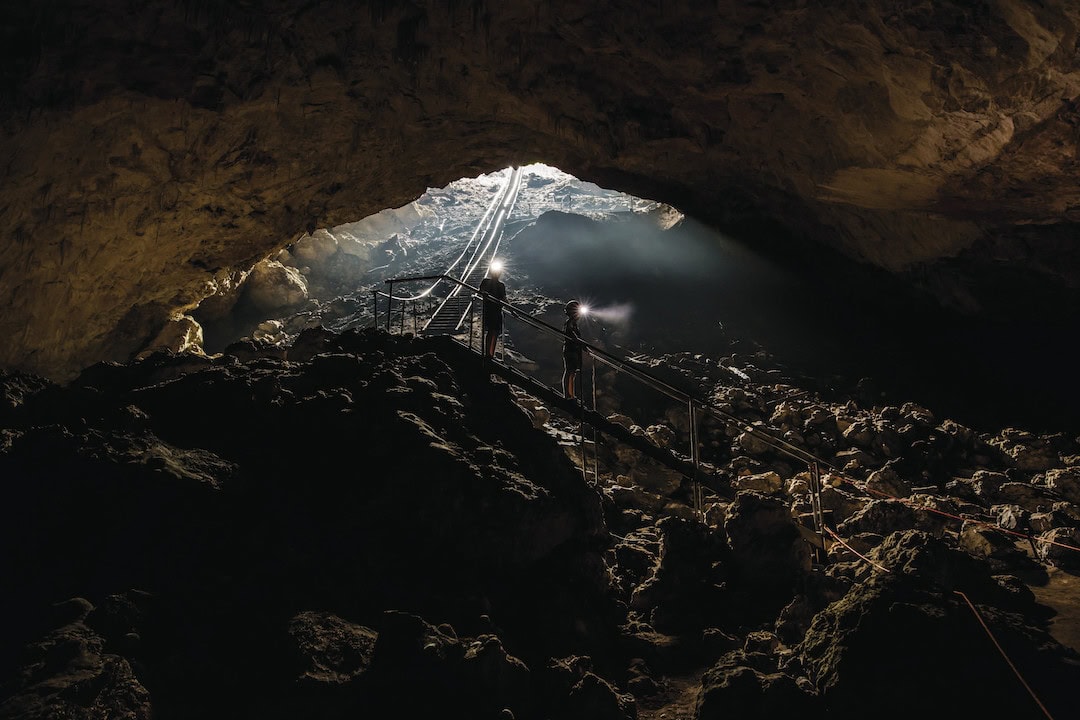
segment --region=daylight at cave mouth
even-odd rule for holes
[[[0,719],[464,717],[479,720],[712,720],[726,718],[1072,717],[1080,669],[1080,383],[1073,346],[1080,321],[1080,44],[1080,4],[1066,0],[819,3],[576,1],[55,0],[6,4],[0,31],[0,613]],[[507,299],[492,358],[479,353],[481,285],[492,259],[503,260]],[[570,299],[590,306],[579,322],[583,366],[568,390],[580,344],[562,335]]]
[[[1030,315],[988,318],[959,314],[905,288],[870,268],[854,265],[823,251],[816,254],[809,274],[803,261],[760,253],[746,242],[713,230],[674,208],[584,182],[556,168],[536,163],[524,168],[525,180],[507,223],[511,286],[517,292],[564,299],[577,294],[593,298],[597,328],[610,328],[624,351],[648,347],[657,352],[680,350],[726,355],[731,335],[764,346],[793,370],[818,379],[822,387],[863,381],[880,392],[880,405],[916,400],[975,427],[1015,425],[1036,429],[1067,429],[1076,421],[1066,388],[1075,383],[1062,349],[1059,322]],[[208,318],[195,311],[205,330],[207,351],[216,352],[245,336],[285,343],[300,329],[319,322],[339,330],[374,322],[367,313],[351,313],[371,291],[390,278],[442,270],[473,235],[493,192],[511,171],[507,169],[433,188],[408,206],[386,210],[367,219],[304,235],[275,258],[303,278],[306,290],[286,307],[261,306],[243,294],[231,313]],[[1023,335],[1024,341],[1005,346],[1006,339]]]

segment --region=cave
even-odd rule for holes
[[[1066,3],[816,9],[801,3],[690,3],[625,7],[465,3],[320,3],[317,8],[270,2],[84,3],[59,1],[13,10],[6,26],[3,95],[5,178],[3,279],[5,349],[0,364],[64,381],[95,361],[129,359],[169,319],[228,287],[231,277],[311,230],[338,225],[408,203],[429,188],[508,166],[542,162],[606,187],[664,202],[765,250],[805,260],[833,250],[861,267],[880,268],[959,312],[1048,319],[1046,334],[1075,320],[1077,271],[1072,245],[1076,137],[1075,15]]]
[[[1074,341],[1079,312],[1080,9],[1065,1],[805,3],[738,0],[608,3],[453,0],[50,0],[7,8],[0,42],[0,302],[1,466],[10,486],[3,517],[4,585],[23,588],[8,599],[3,628],[17,640],[0,655],[0,716],[159,717],[307,714],[339,718],[364,707],[422,715],[445,705],[477,717],[659,717],[664,708],[706,720],[737,704],[750,718],[781,708],[820,718],[856,717],[871,701],[871,659],[944,694],[943,708],[965,709],[958,688],[1016,683],[989,661],[939,679],[828,632],[865,613],[867,641],[902,643],[904,627],[943,634],[939,668],[971,661],[958,647],[986,640],[963,626],[965,596],[990,613],[1007,649],[1043,674],[1034,693],[1059,703],[1079,664],[1070,637],[1080,519],[1080,459]],[[491,380],[453,343],[369,329],[306,328],[288,347],[234,347],[210,326],[252,273],[301,244],[471,177],[539,164],[678,212],[681,227],[648,235],[659,253],[695,228],[781,271],[790,283],[770,290],[778,309],[751,328],[690,327],[675,347],[657,348],[649,369],[696,382],[723,369],[709,391],[732,420],[708,428],[717,462],[710,512],[687,496],[688,484],[610,451],[610,488],[578,483],[570,421],[545,434],[560,405]],[[768,429],[823,454],[883,503],[821,487],[845,542],[834,574],[805,557],[795,519],[816,476],[753,442]],[[637,288],[659,299],[664,282],[720,286],[708,263]],[[1032,698],[1014,688],[982,697],[980,708],[1030,711]],[[865,556],[904,571],[908,586],[855,568]],[[411,537],[390,519],[405,506],[431,526]],[[708,297],[754,315],[748,275],[738,294]],[[552,213],[536,224],[556,236],[580,221]],[[666,420],[625,432],[664,445]],[[875,705],[924,711],[918,700],[895,692]],[[755,561],[793,584],[778,590],[752,566]],[[757,522],[774,545],[748,551]],[[342,549],[392,546],[391,559]],[[458,491],[430,481],[430,474],[455,479]],[[363,462],[335,448],[361,445]],[[359,490],[341,466],[365,478]]]

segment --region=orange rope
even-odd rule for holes
[[[918,505],[905,498],[894,496],[884,492],[861,486],[855,481],[839,473],[832,473],[847,483],[864,492],[875,494],[885,498],[899,501],[913,508],[937,514],[954,520],[967,521],[1027,540],[1044,544],[1057,546],[1069,550],[1080,552],[1080,548],[1069,544],[1051,540],[1041,539],[1032,535],[1010,530],[988,521],[964,517],[946,512],[935,508]]]
[[[1017,669],[997,640],[970,599],[962,591],[954,590],[953,592],[962,597],[978,620],[981,625],[1004,659],[1009,666],[1047,718],[1054,719],[1026,681]]]
[[[823,529],[838,542],[861,559],[884,572],[889,573],[892,572],[883,566],[871,560],[854,549],[841,538],[830,528],[826,527]]]
[[[962,597],[1010,668],[1047,718],[1054,720],[1052,716],[1010,659],[985,622],[975,606],[963,592],[956,590],[952,591]],[[872,566],[886,573],[892,573],[889,569],[871,560],[852,548],[830,528],[826,527],[827,533],[847,549]]]
[[[741,421],[735,416],[721,411],[717,411],[721,415],[736,423],[741,429],[761,439],[780,452],[807,463],[813,462],[859,490],[900,501],[923,510],[961,521],[967,520],[1034,542],[1038,542],[1080,552],[1080,547],[1050,540],[1042,540],[1030,535],[1002,528],[994,522],[982,521],[972,518],[965,518],[947,513],[933,508],[914,505],[905,499],[867,488],[852,479],[847,477],[835,466],[780,438],[775,437],[759,428]]]

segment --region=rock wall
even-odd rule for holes
[[[838,3],[650,2],[371,2],[268,0],[54,0],[10,9],[0,36],[0,233],[1,366],[34,371],[62,381],[98,359],[128,359],[173,319],[302,234],[404,205],[431,187],[514,164],[544,162],[603,185],[664,202],[758,243],[763,219],[791,229],[798,242],[825,244],[861,261],[905,274],[969,310],[984,302],[959,290],[968,274],[1040,283],[1075,291],[1080,273],[1069,239],[1080,207],[1075,168],[1080,123],[1077,37],[1080,9],[1068,2]],[[945,274],[925,270],[955,258]]]

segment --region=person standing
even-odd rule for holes
[[[583,345],[578,325],[578,321],[583,312],[583,307],[578,300],[572,300],[565,305],[566,320],[564,326],[563,356],[564,368],[562,383],[564,397],[571,399],[576,398],[577,380],[582,367],[583,353]]]
[[[485,359],[493,358],[495,353],[496,345],[503,326],[502,303],[506,300],[506,285],[501,281],[502,267],[498,261],[493,261],[489,267],[488,274],[480,283],[479,290],[484,294],[482,323],[483,331],[483,354]]]

